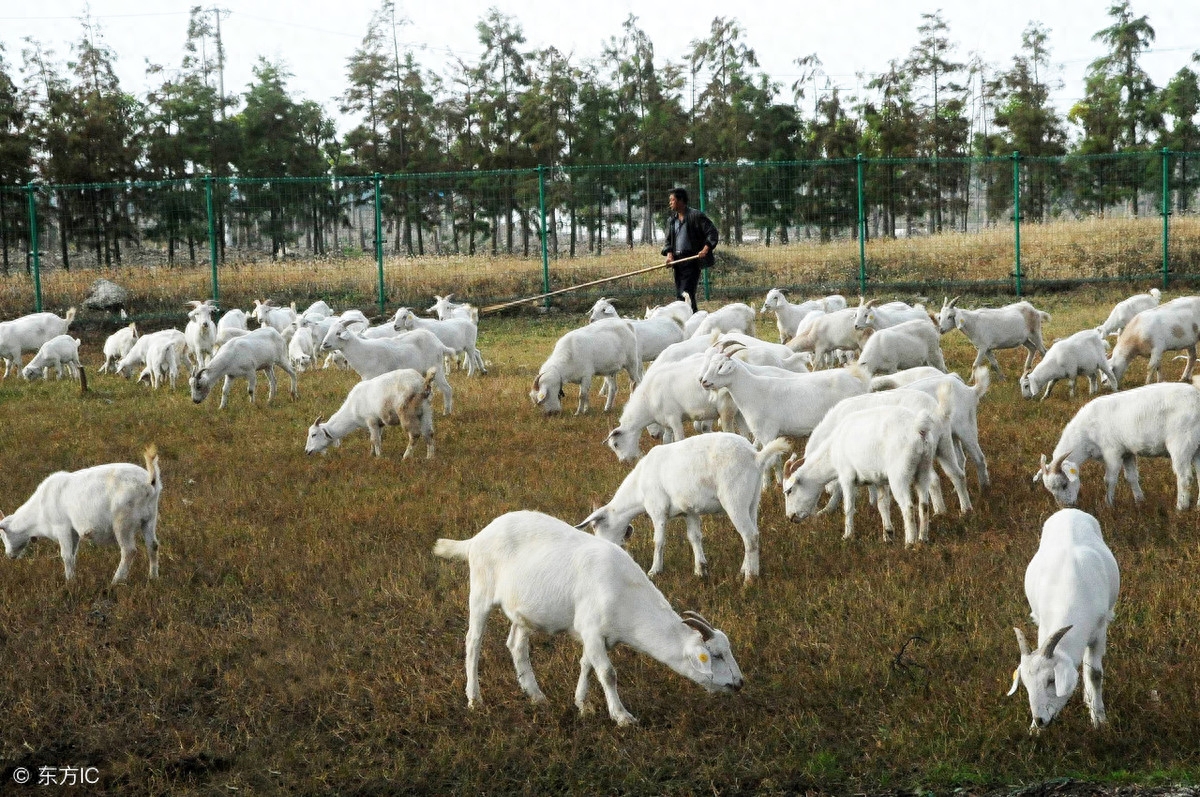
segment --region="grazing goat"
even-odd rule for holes
[[[642,378],[641,359],[636,336],[631,323],[621,319],[597,322],[568,332],[557,341],[549,358],[541,365],[529,398],[548,415],[561,413],[561,399],[564,394],[563,386],[568,383],[580,383],[580,395],[576,415],[588,412],[591,381],[595,375],[613,376],[624,369],[630,378],[632,387],[636,387]],[[612,389],[606,397],[604,411],[609,411],[615,402],[617,390]]]
[[[710,312],[700,323],[691,336],[703,338],[714,332],[724,333],[738,332],[751,337],[756,336],[756,312],[752,306],[741,303],[730,303]]]
[[[393,319],[393,326],[396,331],[409,331],[423,329],[431,333],[455,353],[452,357],[462,354],[464,358],[469,377],[477,370],[484,374],[488,373],[483,358],[477,347],[478,328],[475,322],[465,318],[454,318],[443,320],[432,320],[419,318],[410,308],[399,308]]]
[[[136,536],[140,533],[144,539],[149,559],[149,578],[158,578],[158,545],[156,529],[162,484],[156,448],[151,446],[144,452],[145,468],[125,463],[105,464],[72,472],[58,471],[43,480],[29,499],[11,515],[0,515],[0,531],[8,558],[15,558],[23,552],[32,537],[43,537],[58,541],[67,581],[74,577],[77,550],[81,539],[89,536],[98,544],[117,544],[121,551],[120,562],[112,580],[113,584],[125,582],[136,548]]]
[[[1095,395],[1099,388],[1098,374],[1102,374],[1113,391],[1118,391],[1117,379],[1107,359],[1106,345],[1098,330],[1087,329],[1052,343],[1042,360],[1033,370],[1022,375],[1020,382],[1022,397],[1033,400],[1041,391],[1041,401],[1048,397],[1056,382],[1064,379],[1068,381],[1070,398],[1074,398],[1076,393],[1076,377],[1085,376],[1089,384],[1089,395]]]
[[[857,311],[854,307],[840,310],[813,317],[811,321],[805,320],[793,338],[786,343],[787,347],[797,352],[812,351],[814,367],[825,364],[828,357],[838,350],[852,351],[857,352],[861,346],[858,334],[855,329],[855,319]]]
[[[1162,354],[1168,351],[1183,350],[1187,353],[1187,362],[1180,381],[1191,380],[1196,358],[1196,345],[1200,338],[1200,297],[1182,297],[1160,306],[1144,310],[1133,317],[1119,335],[1110,360],[1111,369],[1119,382],[1134,358],[1146,355],[1149,359],[1146,377],[1146,385],[1153,381],[1162,381],[1161,366]]]
[[[47,341],[59,335],[66,334],[76,314],[75,307],[70,307],[64,318],[49,312],[31,314],[0,323],[0,359],[3,359],[5,367],[3,378],[7,378],[11,368],[15,373],[21,370],[21,357],[25,351],[36,351]]]
[[[425,441],[427,460],[434,457],[432,414],[428,403],[437,369],[430,368],[424,376],[412,369],[399,369],[359,383],[352,388],[339,410],[324,424],[320,415],[308,431],[305,448],[306,455],[324,451],[331,444],[339,444],[342,438],[360,428],[368,428],[372,452],[377,457],[382,455],[382,434],[384,426],[399,424],[408,436],[408,445],[402,457],[406,459],[411,456],[418,435]]]
[[[332,325],[321,343],[321,351],[340,352],[364,381],[400,368],[410,368],[424,374],[430,367],[437,370],[434,381],[443,398],[443,414],[451,414],[453,407],[453,390],[445,375],[445,357],[453,355],[453,350],[441,343],[430,331],[418,330],[402,333],[397,338],[369,340],[348,329],[346,321],[338,321]]]
[[[1041,481],[1060,507],[1076,505],[1081,484],[1079,467],[1088,460],[1102,460],[1105,465],[1106,503],[1112,507],[1119,476],[1122,470],[1137,503],[1144,500],[1137,469],[1137,455],[1168,456],[1177,479],[1177,510],[1186,510],[1190,504],[1193,477],[1200,466],[1200,384],[1158,383],[1096,398],[1084,405],[1064,428],[1049,464],[1044,454],[1032,481]]]
[[[192,401],[197,404],[204,401],[217,381],[223,377],[224,381],[219,409],[226,408],[232,383],[235,378],[246,378],[249,401],[253,404],[258,371],[265,371],[269,383],[268,402],[273,398],[276,390],[275,366],[281,369],[290,377],[290,395],[294,401],[298,396],[296,373],[288,358],[287,347],[281,334],[272,327],[264,326],[244,336],[231,340],[221,348],[206,367],[198,369],[189,379]]]
[[[936,453],[939,423],[944,426],[951,414],[951,391],[944,386],[939,392],[937,416],[925,410],[916,413],[904,406],[884,406],[850,413],[833,429],[824,443],[801,462],[793,456],[785,466],[783,486],[786,514],[794,523],[815,513],[818,498],[830,482],[836,480],[840,486],[845,520],[844,540],[853,537],[856,491],[858,485],[888,486],[877,491],[878,507],[884,527],[883,538],[886,543],[892,539],[890,501],[893,497],[901,507],[906,547],[928,541],[928,496],[933,475],[932,463]],[[913,492],[917,497],[918,521],[913,520]]]
[[[1022,372],[1029,371],[1036,353],[1045,355],[1046,349],[1043,341],[1041,327],[1044,322],[1051,320],[1050,314],[1038,310],[1026,301],[1014,303],[1001,308],[982,308],[974,310],[965,310],[955,306],[960,296],[948,301],[944,299],[943,306],[937,317],[939,332],[944,334],[955,328],[960,329],[977,349],[977,355],[971,367],[973,371],[986,361],[992,365],[1001,379],[1005,378],[994,351],[1024,346],[1029,351]]]
[[[658,446],[639,461],[607,504],[595,510],[575,528],[591,527],[595,535],[621,545],[631,534],[631,521],[643,513],[649,516],[654,528],[654,556],[648,575],[655,576],[662,572],[668,518],[681,514],[685,516],[688,538],[693,550],[695,576],[707,576],[707,562],[702,545],[701,515],[724,511],[743,541],[745,551],[741,572],[747,583],[760,575],[758,512],[765,474],[791,446],[782,438],[769,442],[760,452],[748,441],[737,434],[714,432]]]
[[[1026,686],[1032,717],[1031,734],[1049,725],[1060,713],[1077,687],[1081,664],[1084,678],[1084,698],[1094,728],[1106,722],[1103,694],[1103,660],[1108,629],[1121,585],[1118,564],[1103,539],[1100,526],[1095,517],[1075,509],[1062,509],[1045,521],[1038,550],[1026,569],[1024,587],[1034,623],[1038,626],[1037,648],[1032,651],[1021,628],[1014,628],[1021,655],[1009,694],[1013,696],[1021,682]]]
[[[507,642],[522,690],[537,704],[546,701],[530,665],[530,634],[568,632],[584,646],[574,701],[581,714],[588,713],[589,676],[594,669],[605,695],[610,716],[621,727],[637,722],[622,703],[616,689],[616,673],[606,651],[620,642],[652,657],[712,692],[739,691],[744,681],[726,636],[693,611],[678,615],[633,559],[620,547],[538,512],[520,511],[501,515],[468,541],[438,539],[432,553],[442,558],[470,563],[469,625],[466,637],[466,692],[471,709],[481,704],[478,667],[485,625],[493,608],[500,607],[512,624]]]
[[[62,378],[64,364],[70,377],[75,378],[82,366],[77,355],[81,340],[64,334],[43,343],[32,360],[22,370],[23,379],[30,380],[48,375],[48,369],[55,368],[58,380]]]

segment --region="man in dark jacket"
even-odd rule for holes
[[[688,294],[693,310],[697,309],[696,296],[701,269],[710,267],[714,261],[712,252],[718,242],[718,232],[713,222],[700,211],[689,208],[687,191],[682,188],[674,188],[669,195],[670,214],[667,222],[665,243],[662,252],[668,263],[694,256],[699,257],[673,267],[677,296],[682,300],[684,292]]]

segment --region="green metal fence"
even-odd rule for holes
[[[41,310],[46,293],[75,302],[84,282],[101,276],[138,281],[138,309],[177,308],[181,296],[247,304],[252,295],[318,296],[379,307],[413,298],[409,283],[434,284],[441,272],[469,282],[474,302],[481,304],[552,289],[617,253],[634,253],[644,265],[657,261],[668,190],[682,185],[717,224],[722,238],[717,268],[705,274],[706,299],[715,283],[725,295],[748,295],[771,287],[856,292],[977,288],[1019,294],[1049,285],[1118,281],[1168,285],[1200,279],[1200,154],[1162,150],[1095,156],[910,159],[853,159],[783,162],[632,164],[424,174],[262,178],[199,177],[166,181],[0,187],[0,314]],[[513,259],[542,265],[537,279],[501,281],[490,271]]]

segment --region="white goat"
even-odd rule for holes
[[[318,300],[314,302],[299,315],[302,317],[317,320],[324,318],[333,316],[334,312],[331,306],[323,300]]]
[[[945,373],[946,367],[940,345],[940,336],[937,328],[926,316],[919,319],[901,322],[878,330],[868,336],[856,363],[872,376],[922,366],[931,366]]]
[[[790,446],[782,437],[768,444],[760,451],[739,435],[719,432],[701,435],[656,447],[638,462],[606,505],[597,508],[575,528],[589,527],[598,536],[621,545],[632,533],[631,521],[643,513],[648,515],[654,527],[654,556],[648,574],[653,577],[663,571],[666,528],[669,518],[681,514],[685,516],[688,538],[694,553],[694,571],[697,576],[707,576],[707,562],[702,545],[701,515],[724,511],[743,541],[745,550],[741,572],[747,584],[760,573],[758,513],[765,474]]]
[[[1160,289],[1152,288],[1148,293],[1132,296],[1116,304],[1105,321],[1097,329],[1100,335],[1104,337],[1117,334],[1126,327],[1131,319],[1143,310],[1150,309],[1159,305],[1161,296]]]
[[[856,308],[846,308],[841,310],[819,315],[810,314],[811,322],[807,317],[795,336],[786,345],[794,351],[803,352],[812,352],[814,367],[821,365],[837,350],[858,351],[861,345],[855,327]]]
[[[1037,552],[1027,567],[1024,584],[1033,622],[1038,625],[1038,648],[1032,651],[1021,629],[1014,628],[1021,656],[1009,695],[1016,693],[1019,683],[1026,685],[1032,717],[1031,734],[1049,725],[1060,713],[1077,687],[1081,664],[1084,677],[1084,698],[1094,728],[1106,722],[1103,694],[1103,663],[1108,625],[1113,620],[1120,584],[1118,564],[1103,539],[1100,526],[1095,517],[1075,509],[1062,509],[1046,520]]]
[[[106,373],[115,372],[117,362],[128,353],[138,338],[136,323],[132,322],[127,326],[122,328],[106,338],[103,348],[105,359],[104,363],[99,369],[99,373]]]
[[[398,338],[369,340],[348,329],[345,322],[339,320],[331,326],[321,344],[321,351],[341,353],[364,381],[403,367],[424,373],[431,368],[437,369],[434,382],[443,398],[443,414],[451,414],[453,407],[453,390],[445,375],[445,358],[454,353],[430,332],[421,329],[403,333]]]
[[[965,471],[954,444],[953,415],[953,393],[950,393],[951,414],[945,419],[940,417],[938,399],[922,391],[902,389],[870,393],[843,399],[828,412],[806,441],[805,456],[814,455],[847,416],[853,413],[880,407],[902,406],[916,413],[927,411],[939,421],[930,434],[935,440],[935,459],[952,482],[960,503],[960,512],[964,514],[972,510],[972,505],[965,482]],[[935,513],[945,513],[945,507],[938,478],[931,478],[931,495]],[[834,492],[833,498],[822,512],[832,511],[840,501],[838,492]],[[948,385],[944,390],[950,392],[954,388]]]
[[[434,453],[432,415],[429,402],[436,370],[431,368],[423,376],[413,369],[399,369],[359,383],[352,388],[340,408],[324,424],[320,415],[308,430],[305,448],[306,455],[324,451],[331,444],[340,444],[341,439],[360,428],[368,428],[372,452],[377,457],[382,455],[382,434],[384,426],[399,424],[408,436],[408,445],[402,457],[406,459],[411,456],[418,435],[425,441],[427,459],[433,459]]]
[[[316,355],[316,341],[314,337],[314,321],[301,315],[297,320],[297,326],[288,343],[288,352],[289,358],[297,372],[302,372],[313,365]]]
[[[846,304],[844,297],[833,295],[820,299],[808,300],[795,305],[787,301],[782,289],[775,288],[769,291],[760,309],[759,313],[773,312],[776,316],[780,343],[784,344],[796,335],[799,325],[811,312],[818,311],[822,313],[845,308]]]
[[[633,559],[620,547],[538,512],[521,511],[501,515],[468,541],[439,539],[432,550],[436,556],[470,563],[469,625],[466,637],[466,692],[471,709],[480,704],[478,665],[486,623],[493,608],[499,606],[512,623],[507,642],[522,690],[537,704],[546,701],[529,663],[531,632],[554,633],[568,631],[584,646],[574,703],[583,715],[589,712],[586,702],[590,674],[594,670],[604,692],[610,717],[622,727],[637,722],[622,703],[616,689],[616,673],[606,651],[620,642],[652,657],[712,692],[738,691],[744,682],[727,637],[694,611],[678,615]]]
[[[294,301],[289,307],[277,307],[269,299],[265,301],[254,300],[255,308],[251,313],[261,326],[271,326],[282,335],[291,326],[297,315]]]
[[[70,307],[64,318],[49,312],[31,314],[0,323],[0,359],[4,360],[5,368],[3,378],[7,378],[11,369],[16,372],[21,370],[21,357],[25,351],[36,351],[47,341],[59,335],[66,334],[76,314],[75,307]]]
[[[248,330],[248,315],[245,311],[236,308],[225,312],[220,318],[217,323],[218,336],[225,330],[232,329]]]
[[[82,366],[79,360],[78,351],[81,341],[66,334],[57,336],[42,344],[33,358],[22,370],[22,375],[27,381],[48,375],[49,368],[55,368],[58,380],[62,378],[63,366],[67,367],[68,375],[75,379]]]
[[[955,328],[960,329],[977,349],[977,355],[972,365],[972,371],[986,361],[994,367],[1001,379],[1005,378],[994,351],[1024,346],[1029,351],[1022,371],[1029,371],[1036,353],[1045,355],[1046,349],[1042,337],[1041,324],[1051,319],[1050,314],[1038,310],[1025,300],[998,308],[982,308],[974,310],[965,310],[955,306],[960,296],[948,301],[944,300],[942,309],[937,316],[939,331],[943,334]]]
[[[1110,365],[1119,382],[1134,358],[1146,355],[1149,359],[1145,383],[1162,380],[1160,365],[1163,353],[1183,349],[1187,355],[1187,362],[1180,381],[1187,381],[1191,379],[1196,359],[1196,345],[1200,338],[1200,297],[1182,297],[1159,306],[1142,311],[1132,318],[1120,334],[1114,347]]]
[[[756,312],[752,306],[742,303],[730,303],[710,312],[693,332],[692,337],[707,337],[713,332],[738,332],[751,337],[756,336]]]
[[[845,520],[844,540],[853,537],[856,491],[859,485],[888,486],[877,491],[878,507],[884,527],[883,538],[886,543],[892,539],[890,503],[893,497],[899,505],[903,519],[906,547],[929,541],[927,508],[939,420],[944,424],[950,416],[950,389],[939,391],[938,416],[925,411],[915,412],[903,406],[880,406],[847,414],[817,450],[807,455],[802,463],[793,456],[786,465],[783,485],[786,515],[794,522],[813,515],[819,497],[830,482],[836,480],[840,486]],[[913,521],[913,495],[915,489],[919,519]]]
[[[463,318],[478,323],[479,314],[477,309],[468,303],[456,303],[452,301],[454,293],[443,296],[435,295],[435,304],[426,310],[427,314],[435,314],[440,319],[445,320],[451,318]]]
[[[1105,465],[1106,501],[1112,507],[1119,474],[1123,471],[1137,503],[1145,499],[1139,481],[1136,456],[1169,456],[1177,481],[1177,510],[1186,510],[1190,503],[1192,478],[1200,465],[1200,384],[1159,383],[1096,398],[1084,405],[1064,428],[1048,465],[1044,454],[1033,482],[1041,481],[1060,506],[1075,506],[1081,485],[1079,467],[1088,460],[1102,460]]]
[[[59,471],[42,481],[28,500],[10,516],[0,515],[0,531],[8,558],[15,558],[23,552],[33,536],[55,540],[59,545],[67,581],[74,577],[78,546],[83,537],[89,537],[98,544],[117,544],[121,551],[120,562],[112,580],[114,584],[125,581],[136,550],[136,536],[140,533],[144,539],[149,559],[149,578],[158,578],[158,545],[156,529],[162,483],[156,447],[151,446],[144,452],[145,468],[125,463],[106,464],[71,472]]]
[[[168,380],[171,389],[175,388],[178,375],[180,354],[178,345],[173,336],[149,336],[145,351],[145,366],[137,381],[148,377],[152,389],[157,390],[164,379]]]
[[[721,418],[724,429],[732,428],[737,411],[732,399],[726,394],[714,397],[702,387],[697,379],[706,360],[704,353],[698,353],[678,362],[659,364],[648,370],[622,410],[619,425],[611,431],[605,441],[621,462],[632,462],[641,456],[639,445],[642,431],[652,426],[661,427],[664,442],[677,442],[684,439],[684,424],[685,420],[710,421]]]
[[[952,398],[951,431],[955,442],[968,459],[974,463],[980,488],[987,489],[991,483],[985,456],[978,441],[978,403],[990,386],[990,372],[985,364],[973,372],[973,385],[968,387],[957,374],[943,374],[907,383],[902,389],[920,391],[936,399],[942,384],[949,384]]]
[[[293,400],[298,399],[297,376],[288,358],[287,347],[281,334],[272,327],[264,326],[244,336],[232,339],[219,350],[206,367],[198,369],[189,379],[192,401],[198,404],[204,401],[217,381],[224,378],[221,400],[218,409],[226,408],[232,383],[235,378],[246,378],[249,401],[253,404],[258,371],[265,371],[269,383],[268,402],[273,398],[276,390],[275,366],[281,369],[290,377],[290,394]]]
[[[948,376],[961,379],[957,374],[945,372],[933,366],[918,366],[901,370],[891,374],[871,378],[871,391],[874,392],[899,388],[924,379]]]
[[[745,364],[724,355],[713,357],[700,376],[701,385],[710,392],[726,387],[743,416],[756,444],[763,445],[781,435],[804,436],[810,434],[831,407],[844,398],[869,392],[869,377],[858,367],[780,377],[755,375]]]
[[[1056,382],[1064,379],[1068,381],[1070,398],[1074,398],[1076,393],[1076,377],[1085,376],[1089,384],[1089,395],[1095,395],[1099,388],[1098,374],[1102,374],[1113,392],[1118,389],[1118,381],[1107,359],[1106,344],[1097,329],[1087,329],[1055,342],[1050,346],[1042,360],[1032,371],[1022,375],[1020,382],[1022,397],[1033,400],[1041,391],[1041,400],[1045,400],[1050,394]]]
[[[645,318],[648,319],[663,315],[669,315],[677,317],[684,326],[694,313],[690,303],[690,295],[685,292],[682,299],[677,300],[667,305],[650,308],[646,308],[645,313]]]
[[[597,322],[568,332],[560,337],[548,359],[541,365],[529,398],[548,415],[562,412],[561,398],[564,394],[563,386],[568,383],[580,383],[580,395],[576,416],[589,410],[589,390],[594,375],[613,376],[625,369],[634,388],[642,380],[641,359],[636,336],[631,323],[621,319]],[[616,390],[611,390],[606,397],[604,411],[609,411],[615,402]]]
[[[454,357],[462,353],[469,377],[477,370],[484,374],[488,373],[483,358],[477,347],[478,328],[475,322],[464,318],[452,318],[444,320],[432,320],[419,318],[410,308],[399,308],[393,318],[393,325],[396,331],[410,331],[422,328],[432,333],[446,346],[455,351]]]
[[[707,310],[696,310],[685,321],[683,327],[684,335],[685,339],[693,337],[701,324],[702,324],[709,314]]]
[[[683,324],[677,316],[670,314],[663,314],[647,319],[627,319],[632,325],[637,338],[640,355],[643,362],[654,360],[669,346],[679,343],[685,339]],[[593,305],[588,315],[589,323],[604,320],[620,318],[612,302],[602,296]]]
[[[166,329],[140,336],[126,354],[116,365],[115,373],[126,378],[131,378],[136,371],[147,364],[147,353],[151,345],[166,339],[175,349],[176,361],[186,361],[187,353],[187,345],[184,333],[176,329]],[[143,374],[139,376],[139,382],[145,373],[143,369]]]
[[[190,353],[197,366],[202,367],[211,360],[215,347],[217,335],[217,329],[212,319],[212,314],[217,309],[211,299],[203,302],[193,301],[188,303],[193,309],[188,312],[189,319],[184,331]]]
[[[929,314],[923,304],[910,305],[901,301],[895,301],[880,305],[876,298],[866,302],[865,297],[860,297],[860,304],[855,310],[854,326],[856,330],[874,329],[878,331],[907,321],[929,319]]]

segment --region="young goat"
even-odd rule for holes
[[[684,514],[694,557],[694,571],[697,576],[707,576],[707,562],[702,545],[701,515],[724,511],[743,540],[745,552],[741,572],[747,584],[759,575],[759,548],[758,511],[765,474],[790,446],[783,437],[768,443],[761,452],[741,436],[729,433],[714,432],[658,446],[639,461],[607,504],[598,508],[575,528],[590,526],[595,534],[616,544],[623,544],[632,532],[631,521],[642,513],[649,516],[654,528],[654,556],[648,575],[655,576],[662,572],[667,524],[670,517]]]
[[[1076,377],[1085,376],[1089,384],[1089,395],[1095,395],[1099,388],[1098,373],[1103,374],[1113,392],[1118,390],[1117,379],[1108,362],[1104,340],[1096,329],[1087,329],[1055,342],[1050,346],[1042,360],[1033,370],[1022,375],[1020,382],[1022,396],[1027,399],[1034,399],[1040,391],[1042,401],[1048,397],[1056,382],[1064,379],[1068,381],[1070,398],[1074,398],[1076,393]]]
[[[121,551],[120,562],[112,581],[115,585],[125,581],[136,550],[136,536],[140,533],[144,539],[149,559],[149,578],[158,578],[158,545],[156,527],[162,484],[156,448],[151,446],[144,452],[145,468],[123,463],[100,465],[73,472],[55,472],[43,480],[29,499],[10,516],[0,515],[0,531],[7,555],[14,559],[23,552],[32,537],[43,537],[58,541],[67,581],[74,577],[77,550],[82,537],[89,536],[98,544],[117,544]]]
[[[105,356],[105,362],[99,369],[99,373],[115,373],[116,366],[120,359],[126,355],[138,339],[138,332],[135,323],[131,322],[128,326],[121,329],[106,338],[103,348],[103,352]]]
[[[425,441],[427,460],[434,457],[432,413],[429,402],[436,370],[431,368],[423,376],[413,369],[399,369],[359,383],[352,388],[339,410],[324,424],[320,415],[308,431],[305,452],[310,455],[324,450],[331,444],[340,445],[341,439],[352,432],[364,427],[368,429],[372,452],[377,457],[382,455],[382,434],[384,426],[399,424],[408,436],[408,445],[402,457],[406,459],[411,456],[418,435]]]
[[[55,368],[58,380],[62,378],[64,365],[66,366],[69,376],[75,378],[82,366],[77,355],[81,340],[64,334],[43,343],[32,360],[22,369],[22,376],[27,380],[37,379],[47,375],[50,368]]]
[[[478,667],[485,625],[493,608],[499,606],[512,623],[507,643],[522,690],[537,704],[546,701],[530,665],[530,634],[568,632],[584,646],[574,701],[581,714],[590,713],[586,701],[593,669],[605,694],[610,717],[621,727],[637,722],[622,703],[616,689],[616,673],[606,651],[621,642],[652,657],[712,692],[739,691],[744,681],[726,636],[693,611],[678,615],[633,559],[620,547],[538,512],[520,511],[501,515],[468,541],[439,539],[432,550],[436,556],[470,563],[469,625],[466,637],[466,692],[470,709],[481,704]]]
[[[1081,484],[1079,466],[1091,459],[1102,460],[1105,465],[1106,503],[1112,506],[1119,476],[1122,470],[1137,502],[1145,499],[1140,486],[1136,459],[1138,455],[1169,456],[1177,481],[1177,510],[1186,510],[1190,504],[1192,479],[1200,463],[1200,380],[1199,376],[1193,384],[1159,383],[1097,398],[1084,405],[1064,428],[1049,464],[1044,454],[1032,481],[1041,481],[1060,507],[1076,505]]]
[[[1008,696],[1015,694],[1021,682],[1026,686],[1032,716],[1031,733],[1039,732],[1057,717],[1077,687],[1081,663],[1084,671],[1084,697],[1094,728],[1106,722],[1103,694],[1103,662],[1108,624],[1113,620],[1120,584],[1118,564],[1103,540],[1100,525],[1093,516],[1075,509],[1062,509],[1045,521],[1038,550],[1026,569],[1024,586],[1033,622],[1038,625],[1038,648],[1032,651],[1021,629],[1014,628],[1021,655]]]

